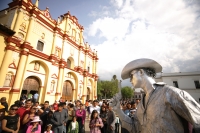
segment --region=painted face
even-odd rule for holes
[[[142,83],[142,81],[141,72],[137,70],[133,70],[130,74],[130,81],[132,84],[134,89],[135,88],[140,88]]]

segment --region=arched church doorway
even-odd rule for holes
[[[87,87],[87,96],[86,100],[90,100],[90,89],[91,88]]]
[[[72,94],[73,90],[73,85],[70,81],[66,80],[63,85],[62,98],[64,100],[69,100],[67,101],[72,100],[73,96],[73,92]]]
[[[37,92],[39,95],[40,82],[38,78],[33,76],[29,76],[29,77],[25,79],[22,89],[22,91],[21,96],[26,95],[27,95],[28,98],[30,98],[30,96],[35,94]]]

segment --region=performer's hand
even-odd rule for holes
[[[115,110],[120,108],[120,100],[122,96],[121,93],[116,93],[118,94],[115,94],[113,98],[110,100],[109,105],[109,106],[113,107],[114,111]]]

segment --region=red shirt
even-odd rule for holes
[[[58,104],[56,103],[53,104],[53,109],[56,110],[58,110]]]
[[[21,122],[22,121],[25,115],[30,112],[30,108],[27,108],[27,109],[23,107],[20,107],[17,111],[17,113],[20,117]]]

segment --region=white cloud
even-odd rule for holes
[[[95,11],[91,11],[88,15],[92,17],[95,17],[99,14]]]
[[[94,44],[99,53],[99,74],[102,79],[110,79],[115,73],[120,79],[120,74],[123,67],[130,61],[139,58],[151,58],[156,60],[161,63],[164,72],[191,71],[199,70],[200,63],[195,63],[200,61],[200,29],[199,22],[200,24],[199,9],[196,4],[191,3],[187,3],[183,0],[175,0],[177,1],[170,0],[164,1],[156,0],[152,1],[144,0],[111,0],[111,2],[115,8],[115,13],[109,16],[98,18],[88,27],[88,37],[103,37],[107,39],[100,44]],[[111,12],[111,8],[107,8],[107,12]]]
[[[121,18],[118,18],[114,19],[110,17],[106,17],[102,19],[97,19],[97,20],[93,22],[93,24],[89,26],[89,33],[87,33],[91,36],[95,36],[99,31],[100,33],[100,37],[104,37],[108,39],[109,40],[111,40],[115,38],[119,38],[124,37],[124,36],[128,30],[129,25],[129,21],[125,19]]]

